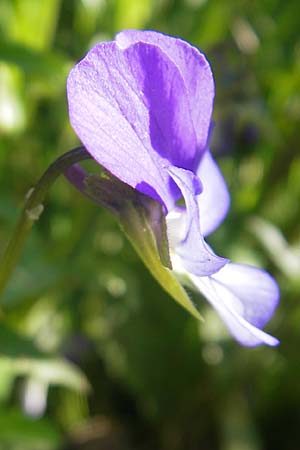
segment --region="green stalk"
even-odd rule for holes
[[[25,198],[25,204],[20,218],[0,262],[0,296],[4,290],[18,262],[29,233],[34,223],[38,220],[44,209],[43,203],[48,191],[59,176],[65,172],[70,167],[80,161],[85,160],[90,158],[90,156],[83,147],[78,147],[68,152],[61,156],[51,164],[33,188],[29,190]]]

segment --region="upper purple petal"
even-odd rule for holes
[[[136,43],[122,50],[115,42],[97,44],[79,64],[75,66],[69,74],[67,86],[70,118],[71,124],[86,148],[97,161],[117,177],[140,191],[158,200],[169,208],[173,206],[175,199],[171,180],[166,169],[170,164],[185,167],[191,166],[197,144],[188,99],[187,89],[181,74],[174,62],[157,46],[145,43]]]
[[[194,166],[184,167],[188,169],[194,169],[196,166],[201,154],[205,149],[208,139],[213,107],[214,93],[214,82],[212,72],[209,64],[204,55],[195,47],[183,40],[153,31],[125,30],[116,35],[116,40],[119,45],[125,48],[137,42],[143,42],[152,44],[158,46],[177,66],[184,80],[188,95],[188,99],[194,128],[197,136],[197,148],[194,154]]]
[[[272,346],[278,345],[279,341],[275,338],[264,332],[260,329],[269,321],[278,303],[279,296],[279,292],[277,284],[269,274],[264,271],[251,266],[229,263],[223,267],[220,271],[208,277],[196,277],[192,275],[191,278],[195,285],[203,294],[216,310],[224,321],[232,335],[243,345],[250,347],[265,344]]]
[[[202,234],[206,236],[213,232],[221,223],[225,217],[228,211],[230,203],[230,197],[225,180],[224,180],[223,176],[208,149],[203,156],[197,170],[197,175],[201,181],[203,188],[201,194],[197,197],[200,214],[200,226]]]

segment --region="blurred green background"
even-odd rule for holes
[[[49,194],[45,211],[31,234],[20,263],[2,300],[3,310],[0,327],[0,450],[296,450],[300,448],[300,231],[300,33],[299,0],[293,0],[77,0],[0,0],[0,254],[4,249],[20,212],[26,192],[55,158],[79,143],[68,122],[65,83],[69,69],[97,41],[111,39],[117,31],[127,28],[149,28],[180,36],[203,50],[212,64],[216,82],[215,125],[212,148],[228,182],[232,197],[232,206],[226,221],[210,240],[217,252],[236,261],[256,264],[269,270],[278,280],[281,290],[281,304],[267,329],[282,340],[279,348],[243,349],[229,336],[214,311],[199,297],[192,295],[207,321],[201,325],[166,295],[146,271],[110,215],[79,195],[62,177]]]

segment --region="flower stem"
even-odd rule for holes
[[[25,198],[25,204],[20,218],[16,226],[13,234],[0,262],[0,294],[3,292],[17,264],[28,235],[33,225],[39,218],[44,209],[43,202],[48,191],[57,178],[62,174],[70,167],[80,161],[91,158],[89,154],[83,147],[78,147],[62,155],[50,165],[34,187],[30,189]]]

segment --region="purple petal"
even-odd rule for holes
[[[117,177],[131,186],[165,204],[168,209],[172,207],[176,199],[172,190],[167,168],[171,164],[184,167],[190,165],[195,153],[196,139],[190,115],[186,89],[183,79],[176,65],[156,46],[143,43],[138,43],[125,49],[120,49],[115,42],[97,44],[77,66],[70,73],[67,86],[71,124],[88,151],[98,162]]]
[[[201,276],[209,275],[219,270],[228,260],[220,257],[214,254],[207,245],[204,240],[200,230],[199,211],[196,197],[201,191],[202,186],[198,178],[192,172],[176,167],[169,167],[169,173],[179,188],[183,195],[186,207],[185,220],[185,230],[183,234],[183,238],[174,251],[181,257],[183,267],[189,272]]]
[[[177,66],[184,80],[187,91],[191,114],[194,127],[197,137],[197,153],[194,154],[196,165],[201,151],[204,151],[208,138],[210,124],[213,106],[214,92],[214,81],[210,66],[204,55],[199,50],[183,40],[152,31],[145,31],[127,30],[120,33],[116,36],[116,40],[119,46],[125,48],[137,42],[144,42],[158,46]],[[190,169],[196,168],[194,167],[184,167]]]
[[[229,208],[230,202],[230,196],[224,179],[217,165],[211,155],[210,151],[206,151],[202,158],[197,171],[197,175],[200,179],[203,186],[203,191],[198,197],[198,204],[200,212],[200,226],[202,234],[206,236],[213,232],[221,223],[225,217]]]
[[[264,326],[270,319],[278,303],[279,296],[279,292],[277,284],[269,274],[262,270],[251,266],[229,263],[218,272],[209,277],[202,278],[191,276],[193,282],[217,311],[227,326],[232,335],[235,337],[240,344],[250,347],[265,344],[272,346],[278,345],[279,341],[275,338],[264,332],[260,328]]]

